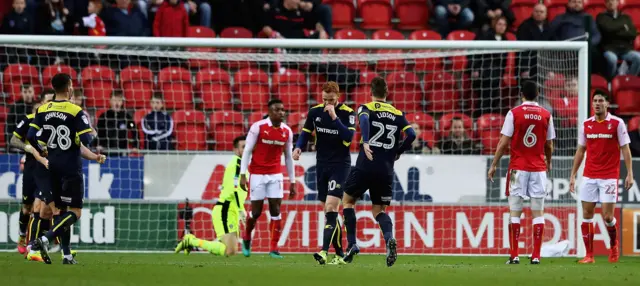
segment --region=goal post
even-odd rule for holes
[[[545,243],[569,242],[568,255],[579,255],[584,251],[580,237],[580,205],[567,189],[577,131],[577,124],[588,117],[589,86],[588,46],[586,42],[462,41],[394,40],[387,31],[382,40],[326,40],[203,38],[66,37],[32,36],[0,36],[0,51],[4,101],[0,111],[5,146],[10,141],[9,121],[24,114],[12,114],[21,99],[22,84],[30,83],[38,94],[57,71],[71,73],[76,89],[82,89],[85,108],[99,134],[96,144],[110,155],[105,166],[84,162],[86,209],[74,231],[72,248],[95,251],[168,251],[186,230],[207,239],[215,239],[210,219],[226,164],[231,160],[232,139],[247,132],[249,125],[264,116],[268,98],[282,98],[287,110],[287,124],[298,134],[309,107],[322,102],[320,84],[331,79],[341,86],[341,101],[353,108],[370,100],[368,85],[375,74],[387,78],[390,102],[406,113],[409,121],[418,125],[420,143],[396,162],[393,201],[389,210],[401,254],[464,255],[506,255],[508,251],[508,211],[504,190],[508,157],[501,161],[495,184],[485,179],[506,110],[519,102],[518,76],[524,62],[538,71],[533,79],[539,84],[544,105],[552,108],[559,137],[549,181]],[[297,198],[283,201],[283,233],[278,244],[283,252],[314,252],[320,247],[324,216],[317,200],[315,153],[311,144],[296,165]],[[18,213],[22,194],[21,155],[11,152],[0,155],[0,250],[13,250],[18,237]],[[382,238],[366,202],[357,206],[358,242],[365,253],[384,253]],[[112,94],[124,94],[124,110],[131,115],[132,126],[100,122],[111,105]],[[165,111],[172,119],[170,136],[164,124],[141,121],[152,111],[152,97],[162,98]],[[254,247],[257,252],[268,252],[267,208],[254,233]],[[520,245],[523,255],[532,251],[531,214],[525,211]],[[357,155],[359,130],[351,144],[353,165]],[[164,141],[171,147],[149,150]],[[109,140],[121,140],[127,143],[110,145]],[[449,140],[450,135],[464,140]]]

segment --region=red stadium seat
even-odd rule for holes
[[[628,131],[633,131],[638,130],[639,127],[640,129],[640,116],[635,116],[628,121],[627,128]]]
[[[483,154],[488,155],[494,154],[497,149],[497,146],[499,141],[501,137],[501,134],[499,129],[493,129],[491,130],[485,130],[479,131],[479,135],[480,141],[483,146]]]
[[[599,13],[606,11],[605,1],[597,0],[584,0],[584,11],[590,14],[595,20]]]
[[[640,50],[640,35],[639,35],[635,38],[634,43],[634,48],[637,52],[638,51]]]
[[[386,71],[395,71],[404,69],[405,61],[402,59],[397,59],[395,60],[383,60],[377,61],[377,70]],[[404,36],[400,32],[393,30],[377,30],[372,35],[372,40],[405,40]],[[380,54],[403,54],[405,51],[398,49],[379,49],[374,52]]]
[[[560,90],[564,90],[565,84],[565,77],[564,75],[559,73],[557,74],[552,74],[550,73],[547,77],[547,78],[544,83],[544,87],[545,91]]]
[[[431,112],[435,112],[439,113],[459,110],[459,97],[457,91],[455,78],[451,74],[444,72],[433,72],[425,75],[424,79],[427,104],[427,109]]]
[[[592,89],[600,89],[604,90],[608,92],[609,90],[609,85],[607,81],[604,77],[601,76],[596,74],[592,74],[591,77],[591,85]]]
[[[476,36],[474,33],[464,30],[457,30],[449,33],[446,38],[447,40],[458,41],[469,41],[474,40]],[[458,71],[462,71],[466,69],[468,60],[467,61],[467,56],[462,55],[460,56],[454,56],[451,58],[453,70]]]
[[[503,82],[503,86],[507,87],[510,86],[517,86],[517,81],[515,73],[516,57],[515,52],[511,52],[507,54],[507,59],[504,73]],[[513,33],[507,32],[505,35],[506,40],[512,41],[516,41],[516,37]]]
[[[232,109],[232,97],[229,74],[224,70],[215,68],[214,68],[200,70],[196,75],[196,90],[198,91],[203,102],[203,107],[206,109],[222,109],[227,110]]]
[[[172,114],[174,122],[174,130],[175,138],[177,142],[176,147],[177,150],[207,150],[207,132],[205,120],[206,118],[204,113],[194,110],[178,110]]]
[[[139,144],[141,146],[145,146],[146,135],[143,130],[142,119],[151,111],[147,109],[136,109],[133,115],[134,123],[138,126]],[[98,116],[96,113],[96,117]]]
[[[362,22],[359,28],[366,29],[387,29],[391,28],[391,21],[393,17],[393,11],[391,1],[387,0],[358,0],[358,6],[359,14],[362,18]]]
[[[640,28],[640,1],[636,0],[620,0],[620,3],[619,10],[623,13],[627,14],[632,18],[636,28]]]
[[[149,107],[149,103],[154,89],[153,74],[148,68],[141,66],[130,66],[123,69],[120,73],[120,82],[128,107],[141,108]]]
[[[207,27],[203,26],[192,26],[188,28],[187,37],[196,38],[214,38],[216,37],[215,32],[211,29]]]
[[[474,137],[472,135],[473,121],[470,117],[465,114],[461,113],[448,113],[442,115],[439,120],[439,124],[440,136],[438,137],[442,138],[447,137],[449,133],[451,128],[451,122],[454,118],[458,118],[462,119],[466,132],[470,137]]]
[[[362,85],[357,87],[351,92],[350,97],[351,100],[354,104],[354,106],[358,107],[363,104],[365,104],[372,101],[371,97],[370,88],[371,87],[367,86]]]
[[[437,144],[437,140],[436,133],[434,130],[430,130],[426,129],[428,130],[420,130],[419,132],[418,139],[419,139],[426,143],[427,147],[431,149]]]
[[[221,38],[253,38],[253,34],[248,30],[244,28],[240,27],[230,27],[223,30],[220,35]],[[224,65],[232,69],[239,69],[251,67],[255,66],[254,62],[250,61],[225,61]],[[223,50],[227,53],[252,53],[256,51],[250,48],[227,48]]]
[[[516,0],[511,2],[510,8],[514,14],[515,20],[512,26],[516,28],[520,26],[524,21],[531,17],[534,7],[538,0]]]
[[[404,112],[410,113],[415,112],[422,112],[423,94],[420,85],[420,79],[414,73],[408,72],[393,72],[388,74],[386,78],[389,88],[389,100],[393,102],[393,106]]]
[[[312,99],[315,99],[317,104],[319,104],[323,102],[322,93],[322,88],[323,84],[327,82],[326,77],[322,74],[313,73],[309,73],[309,79],[311,90],[312,95]],[[338,100],[343,102],[346,98],[340,98],[339,96]]]
[[[89,66],[83,69],[81,73],[82,85],[87,106],[91,107],[100,108],[108,107],[110,98],[115,85],[115,73],[110,68],[105,66],[93,65],[94,66]]]
[[[500,130],[502,127],[505,118],[503,115],[499,114],[483,114],[478,118],[476,122],[478,131],[479,130],[487,130],[496,129]]]
[[[221,111],[219,112],[215,112],[210,115],[210,126],[209,133],[211,137],[215,142],[215,150],[231,150],[233,147],[232,143],[234,138],[245,134],[244,123],[244,118],[242,112],[232,111]]]
[[[613,102],[618,105],[617,115],[636,115],[640,114],[640,77],[636,76],[624,75],[626,76],[618,76],[614,78],[612,82],[613,98]]]
[[[429,20],[429,14],[428,7],[423,0],[396,0],[395,5],[395,11],[398,18],[399,18],[398,29],[407,30],[411,30],[427,28],[426,27]]]
[[[414,65],[413,70],[417,72],[429,72],[442,70],[442,57],[424,57],[422,58],[415,58],[414,61],[415,61]],[[415,40],[441,40],[440,34],[434,31],[426,30],[419,30],[411,33],[408,39]],[[426,50],[412,50],[413,53],[423,53],[436,52],[438,51]]]
[[[377,72],[369,70],[362,70],[360,73],[360,75],[358,85],[363,85],[368,86],[370,85],[373,78],[380,76],[379,75]]]
[[[252,124],[261,120],[267,115],[267,111],[266,110],[263,110],[259,111],[255,111],[249,114],[248,121],[248,128],[249,126],[249,129]]]
[[[550,23],[557,15],[559,15],[565,13],[566,11],[567,0],[545,0],[544,3],[547,8],[547,18]]]
[[[216,38],[215,32],[211,29],[207,27],[201,26],[194,26],[189,28],[187,35],[187,37],[198,38]],[[206,68],[216,66],[219,64],[214,60],[201,59],[197,58],[188,58],[188,67],[195,69]],[[188,47],[187,51],[191,52],[212,53],[216,51],[216,49],[211,47]]]
[[[159,89],[163,92],[166,108],[171,109],[188,109],[193,108],[193,99],[192,90],[191,75],[189,71],[183,68],[177,67],[168,67],[159,71],[158,80]]]
[[[417,113],[410,113],[405,116],[407,120],[411,123],[416,123],[423,130],[434,130],[436,126],[435,121],[431,115],[425,113],[419,112]]]
[[[272,78],[274,97],[281,99],[284,103],[285,109],[291,112],[300,111],[304,111],[309,108],[308,99],[308,93],[307,82],[305,74],[295,69],[288,69],[284,74],[275,73]]]
[[[77,78],[77,74],[76,70],[69,66],[65,65],[50,65],[45,68],[42,73],[42,82],[45,87],[50,87],[50,82],[53,77],[54,76],[59,73],[65,73],[70,75],[74,82]]]
[[[332,17],[332,22],[333,28],[353,28],[353,20],[356,16],[356,10],[354,6],[353,1],[349,0],[326,0],[322,3],[331,7]]]
[[[302,128],[303,128],[304,122],[300,122],[306,120],[308,112],[293,112],[288,115],[286,123],[291,129],[294,134],[297,133],[301,132]]]
[[[234,90],[238,96],[240,101],[240,110],[256,110],[265,108],[266,104],[270,98],[269,87],[269,77],[266,72],[259,69],[253,69],[249,68],[240,70],[236,73],[234,79],[235,79]]]
[[[35,98],[36,100],[41,90],[41,86],[38,72],[35,67],[27,64],[10,64],[5,68],[3,76],[4,90],[8,95],[8,103],[12,103],[21,99],[21,86],[25,83],[29,83],[33,85],[35,93]]]
[[[364,40],[368,38],[362,31],[355,29],[343,29],[338,31],[334,35],[334,39],[357,40]],[[343,54],[365,54],[368,52],[364,49],[340,49],[336,53]],[[367,64],[366,62],[343,62],[344,65],[350,68],[357,69],[361,69],[366,68]]]

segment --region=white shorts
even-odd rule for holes
[[[250,189],[250,201],[258,201],[263,200],[266,198],[284,198],[283,185],[283,174],[271,174],[267,175],[257,174],[251,174],[249,179]]]
[[[618,179],[594,179],[583,177],[579,189],[578,189],[580,200],[585,202],[616,203],[618,194]]]
[[[545,171],[537,172],[533,172],[514,170],[509,170],[507,176],[506,196],[514,196],[534,198],[545,198],[547,194],[546,188],[547,180],[547,175]]]

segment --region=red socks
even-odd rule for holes
[[[582,224],[581,225],[582,234],[585,247],[586,251],[586,257],[593,257],[593,248],[594,228],[592,220],[593,219],[584,219]]]
[[[278,241],[281,235],[281,216],[277,216],[279,217],[271,217],[270,225],[270,249],[273,253],[273,251],[278,251]]]
[[[544,217],[538,217],[533,219],[533,239],[534,247],[532,255],[532,259],[540,259],[541,246],[543,238],[545,222]]]
[[[516,218],[512,217],[511,219],[511,223],[509,224],[510,254],[510,259],[513,259],[519,256],[519,238],[521,226],[520,225],[520,218]],[[518,221],[516,222],[513,221]]]

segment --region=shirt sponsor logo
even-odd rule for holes
[[[262,139],[262,143],[270,145],[274,145],[283,146],[285,145],[285,142],[281,141],[272,140]]]
[[[334,135],[338,135],[338,130],[326,128],[318,127],[316,127],[317,132],[322,133],[330,134]]]
[[[613,135],[611,134],[605,134],[599,133],[597,134],[587,134],[586,137],[588,139],[609,139],[613,138]]]

